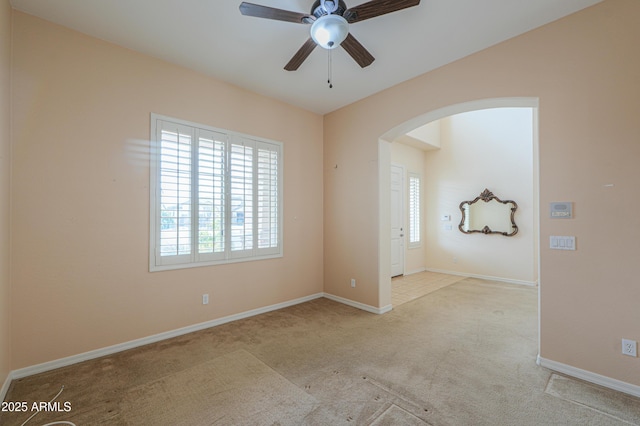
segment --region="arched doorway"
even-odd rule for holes
[[[380,210],[379,247],[379,300],[383,311],[391,310],[391,273],[390,269],[391,245],[389,232],[390,226],[390,181],[389,172],[391,165],[391,143],[411,131],[428,123],[454,115],[474,111],[501,108],[530,108],[533,112],[532,116],[533,144],[533,175],[532,180],[533,184],[532,211],[534,224],[533,228],[535,245],[536,269],[540,269],[537,260],[539,249],[539,205],[538,148],[538,125],[537,118],[538,98],[495,98],[478,100],[449,106],[437,110],[431,111],[406,121],[389,130],[379,138],[379,206]]]

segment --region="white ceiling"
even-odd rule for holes
[[[375,63],[362,70],[343,49],[333,50],[333,90],[327,86],[327,51],[317,47],[297,71],[289,72],[282,68],[310,35],[306,25],[242,16],[237,8],[242,0],[10,0],[14,8],[107,41],[201,72],[246,89],[322,114],[327,113],[399,83],[597,3],[602,0],[422,0],[419,6],[349,25],[350,31],[376,58]],[[289,10],[308,13],[314,0],[250,0],[257,4]],[[347,7],[355,6],[367,0],[345,0]]]

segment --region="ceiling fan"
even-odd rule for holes
[[[317,45],[330,50],[342,46],[353,59],[363,68],[368,66],[376,59],[356,39],[349,31],[349,25],[361,21],[419,5],[420,0],[373,0],[354,7],[348,8],[343,0],[317,0],[313,3],[310,14],[295,12],[244,2],[240,3],[240,12],[244,15],[295,23],[302,24],[311,24],[310,37],[283,68],[288,71],[296,71]]]

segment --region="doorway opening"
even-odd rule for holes
[[[431,168],[438,166],[437,160],[425,160],[426,166],[421,170],[415,170],[417,166],[406,166],[405,173],[416,172],[428,178],[423,180],[426,201],[423,205],[422,245],[411,248],[404,244],[405,251],[403,273],[410,274],[425,271],[495,279],[522,284],[537,285],[538,276],[539,236],[539,203],[537,98],[500,98],[481,100],[454,105],[427,113],[407,121],[386,133],[380,138],[379,147],[380,204],[379,283],[380,307],[391,306],[392,255],[396,259],[389,229],[393,214],[390,170],[392,164],[402,163],[393,149],[403,138],[428,124],[464,113],[504,108],[530,109],[530,149],[528,153],[531,164],[528,179],[528,192],[519,189],[514,190],[509,178],[491,175],[490,171],[485,170],[487,179],[479,179],[465,187],[464,181],[474,179],[463,175],[468,168],[471,173],[473,167],[466,163],[452,176],[444,174],[434,180]],[[521,233],[518,240],[506,238],[492,240],[486,235],[476,235],[472,237],[484,237],[485,240],[465,238],[470,236],[457,233],[457,224],[460,214],[457,208],[460,201],[475,198],[474,185],[479,185],[478,194],[487,186],[503,197],[525,199],[519,206],[526,206],[526,214],[523,209],[518,212],[521,220],[525,222],[526,234]],[[473,265],[473,260],[482,257],[483,253],[464,252],[468,246],[475,246],[474,250],[495,251],[482,246],[488,243],[498,245],[498,249],[509,250],[519,244],[529,258],[529,265],[519,265],[529,271],[524,275],[511,271],[491,272],[491,260],[478,260],[480,265]],[[485,164],[481,161],[474,165],[481,170]],[[440,149],[439,145],[431,143],[430,149]],[[424,156],[428,158],[432,154],[428,152]],[[425,173],[425,168],[429,168],[431,172]],[[451,166],[445,163],[444,168]]]

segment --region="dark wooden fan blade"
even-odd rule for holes
[[[369,66],[375,59],[367,50],[367,49],[358,42],[356,38],[349,33],[346,38],[341,44],[341,45],[354,60],[363,68]]]
[[[373,0],[348,9],[344,12],[343,16],[349,23],[353,23],[390,13],[410,7],[419,5],[420,0]]]
[[[307,24],[311,23],[315,20],[315,16],[303,13],[289,11],[245,2],[242,2],[239,8],[242,15],[283,21],[296,23]]]
[[[284,68],[285,70],[289,71],[293,71],[297,70],[315,48],[317,45],[313,39],[309,38],[290,60]]]

